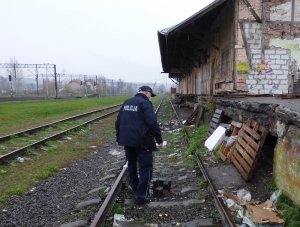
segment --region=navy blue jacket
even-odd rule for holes
[[[119,112],[115,125],[116,130],[117,134],[117,141],[120,145],[130,147],[140,147],[151,150],[155,150],[156,146],[155,141],[160,144],[162,141],[161,131],[157,122],[157,119],[151,102],[146,95],[139,93],[132,98],[125,101],[122,106]]]

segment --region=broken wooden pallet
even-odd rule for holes
[[[208,131],[208,137],[213,133],[218,126],[221,121],[221,118],[223,114],[223,111],[219,109],[216,109],[214,114],[212,118],[210,123],[210,127]]]
[[[248,119],[246,123],[244,123],[241,129],[238,134],[238,138],[235,144],[230,150],[230,159],[245,180],[249,180],[251,177],[257,163],[263,145],[268,132],[264,127],[260,125],[254,120]]]

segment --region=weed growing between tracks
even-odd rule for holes
[[[99,148],[105,145],[109,141],[110,141],[114,133],[113,128],[115,120],[115,117],[106,118],[106,122],[102,121],[89,125],[88,128],[72,132],[59,141],[50,141],[38,150],[29,149],[28,153],[37,153],[38,155],[29,157],[33,160],[26,161],[22,163],[12,162],[12,164],[8,166],[0,166],[0,202],[5,202],[10,196],[17,195],[21,195],[33,187],[33,185],[42,180],[49,177],[59,171],[69,167],[77,161],[86,158],[90,153],[95,151],[97,148],[90,148],[93,146]]]

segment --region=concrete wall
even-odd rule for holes
[[[279,133],[283,130],[288,127],[286,133],[282,136],[278,138],[277,145],[275,150],[274,159],[274,175],[277,186],[291,198],[296,204],[300,205],[300,131],[298,127],[292,125],[288,126],[284,124],[283,126],[281,122],[278,122],[279,128]]]

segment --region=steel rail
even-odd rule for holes
[[[55,125],[53,124],[61,123],[65,121],[71,120],[95,113],[111,109],[122,105],[120,104],[116,104],[118,105],[115,105],[107,107],[100,109],[94,110],[84,113],[76,115],[59,120],[46,124],[32,128],[14,133],[0,137],[0,142],[1,142],[5,141],[14,136],[19,136],[26,133],[31,133],[38,130],[51,126]]]
[[[196,157],[197,163],[204,177],[208,182],[211,189],[211,192],[213,196],[215,203],[216,206],[222,218],[223,226],[235,227],[236,225],[232,218],[229,211],[227,207],[224,203],[222,199],[223,198],[218,197],[218,195],[216,187],[209,175],[201,158],[199,155],[196,155]],[[188,134],[182,123],[176,110],[171,101],[170,102],[172,107],[177,117],[180,124],[184,131],[186,136],[186,140],[189,145],[189,141],[190,142]]]
[[[108,213],[112,207],[116,200],[116,197],[121,187],[121,183],[123,182],[124,177],[127,170],[127,166],[128,162],[126,162],[116,180],[114,183],[100,208],[92,222],[90,226],[93,227],[103,227],[104,224]],[[162,104],[163,100],[163,98],[155,111],[156,116]]]
[[[110,116],[118,112],[120,110],[116,110],[111,112],[87,121],[71,128],[67,129],[63,131],[50,136],[43,139],[35,142],[26,146],[22,147],[3,155],[0,155],[0,163],[2,163],[7,160],[18,154],[20,154],[24,153],[26,149],[34,147],[39,147],[37,146],[41,145],[50,140],[58,138],[71,131],[79,128],[80,127],[84,126],[93,122]]]
[[[182,128],[183,128],[185,135],[185,139],[187,144],[189,144],[189,136],[186,130],[186,129],[182,123],[178,114],[172,102],[171,101],[170,99],[169,101],[174,112],[178,120],[181,127]]]

